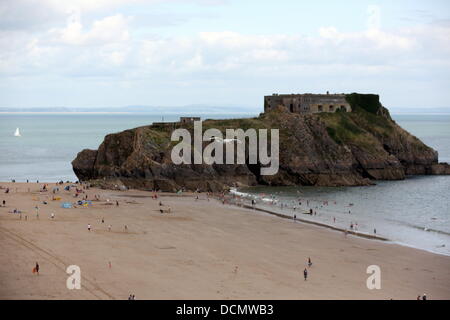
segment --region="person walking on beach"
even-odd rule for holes
[[[38,263],[37,261],[34,269],[34,271],[35,271],[38,276],[39,274],[39,268],[40,268]]]
[[[3,207],[7,206],[6,205],[6,201],[4,200],[1,202],[3,203]]]
[[[89,223],[87,227],[89,232],[90,230],[91,232],[91,225]]]
[[[108,227],[108,231],[111,231],[111,227],[113,226],[109,225]]]
[[[116,206],[119,206],[119,203],[117,199],[116,202]]]
[[[305,268],[303,272],[305,282],[307,280],[308,272],[306,268]]]
[[[51,219],[54,219],[55,215],[54,213],[51,213]]]
[[[312,266],[312,262],[310,256],[308,259],[308,267],[311,267]]]
[[[101,222],[103,225],[104,221],[104,218],[102,218]]]

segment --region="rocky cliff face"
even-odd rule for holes
[[[292,185],[339,186],[366,185],[371,184],[373,180],[397,180],[404,179],[406,175],[427,174],[450,174],[450,166],[446,164],[439,164],[437,152],[425,145],[421,141],[398,126],[390,117],[388,110],[379,104],[378,96],[351,94],[347,99],[351,104],[354,112],[350,113],[339,112],[310,115],[291,114],[282,108],[256,118],[224,120],[207,120],[203,122],[203,129],[216,128],[223,132],[227,129],[280,129],[280,167],[278,173],[272,176],[259,175],[260,165],[174,165],[171,160],[171,151],[176,142],[170,142],[170,136],[175,126],[185,128],[192,132],[192,125],[156,125],[137,128],[106,136],[98,150],[82,150],[72,163],[75,174],[80,180],[93,182],[107,187],[124,185],[128,187],[144,189],[159,189],[165,191],[176,191],[182,188],[189,190],[220,191],[231,186],[253,185],[260,184],[280,186]],[[204,141],[204,147],[210,143]]]

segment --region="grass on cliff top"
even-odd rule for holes
[[[376,152],[379,142],[367,130],[367,128],[362,127],[357,120],[360,120],[361,115],[354,113],[337,112],[335,113],[321,113],[319,116],[326,126],[327,131],[330,137],[337,143],[341,145],[356,145],[366,150],[371,153]]]
[[[361,109],[376,115],[382,106],[379,100],[379,95],[371,94],[363,94],[354,93],[350,94],[347,94],[346,97],[347,102],[351,105],[352,109],[352,110],[357,111],[357,109]]]
[[[156,144],[160,146],[163,146],[169,143],[170,143],[170,134],[168,131],[156,130],[152,128],[146,128],[143,134],[144,139],[147,141],[151,141]]]

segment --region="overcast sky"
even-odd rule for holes
[[[51,0],[0,0],[0,107],[110,107],[130,105],[176,106],[196,104],[262,107],[264,95],[275,93],[332,92],[350,92],[379,93],[385,107],[450,107],[450,0],[358,1],[245,0],[84,0],[67,1]]]

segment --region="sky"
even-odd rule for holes
[[[116,107],[132,105],[166,106],[203,105],[262,108],[264,95],[275,93],[346,93],[355,92],[379,94],[384,106],[399,108],[427,108],[450,107],[450,0],[345,1],[319,0],[312,1],[286,0],[80,0],[69,1],[49,0],[0,0],[0,107],[24,108],[35,107]]]

